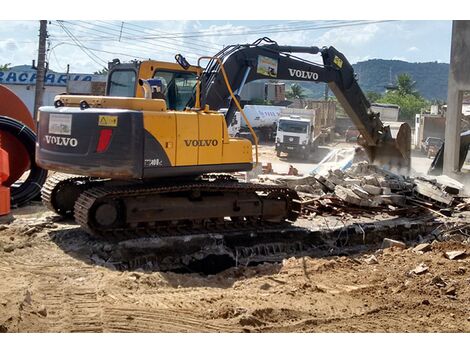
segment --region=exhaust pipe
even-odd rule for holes
[[[138,81],[139,85],[143,88],[144,92],[144,98],[147,99],[151,99],[152,97],[151,87],[148,81],[146,80],[139,79]]]

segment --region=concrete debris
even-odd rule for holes
[[[384,238],[382,244],[382,248],[388,248],[395,247],[403,249],[406,249],[407,245],[403,242],[387,238]]]
[[[379,263],[375,255],[372,255],[364,259],[364,262],[369,265],[379,264],[377,263]]]
[[[459,259],[461,259],[466,253],[466,251],[465,250],[462,250],[458,251],[451,251],[445,252],[445,257],[450,260]]]
[[[413,274],[420,275],[425,273],[428,272],[429,268],[423,263],[420,263],[419,265],[412,270],[411,269],[410,274]]]
[[[422,177],[414,178],[402,176],[363,161],[354,164],[346,170],[334,169],[318,174],[313,174],[309,176],[302,176],[271,174],[260,175],[256,181],[261,183],[282,185],[294,189],[301,195],[303,204],[309,206],[304,209],[303,214],[320,213],[314,209],[320,204],[324,205],[325,201],[329,202],[328,207],[333,201],[335,209],[347,207],[348,214],[354,208],[363,212],[369,211],[381,211],[394,212],[398,215],[400,210],[426,208],[433,212],[445,208],[439,215],[444,216],[451,216],[454,211],[463,211],[470,207],[470,202],[458,194],[461,189],[459,183],[449,178],[443,178],[442,184],[435,180]],[[264,171],[273,169],[268,165]],[[308,201],[313,199],[317,199],[318,203]]]
[[[443,288],[447,286],[447,284],[440,276],[436,276],[431,280],[431,284],[435,285],[436,287]]]
[[[46,307],[42,306],[41,307],[41,308],[36,312],[40,315],[44,317],[48,316],[47,315],[47,311]]]
[[[455,296],[456,294],[456,287],[454,286],[452,286],[448,288],[445,292],[446,295],[451,296]]]
[[[423,252],[421,253],[427,252],[431,250],[431,244],[427,243],[423,243],[414,247],[413,250],[415,252]]]
[[[416,179],[415,182],[414,194],[418,197],[427,200],[429,199],[437,203],[446,207],[450,206],[452,204],[454,197],[442,189],[436,184],[434,184],[426,180],[422,179]]]
[[[362,187],[364,191],[371,195],[381,195],[382,193],[382,188],[374,185],[368,184],[364,184]]]

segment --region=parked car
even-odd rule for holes
[[[421,146],[421,150],[424,154],[428,155],[429,150],[430,148],[439,150],[442,145],[444,142],[441,138],[433,137],[428,137],[422,142]]]
[[[358,137],[359,137],[360,133],[355,127],[351,127],[346,130],[345,138],[346,142],[357,141]]]

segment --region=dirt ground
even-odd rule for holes
[[[378,250],[375,254],[377,264],[367,264],[370,252],[351,257],[311,258],[289,258],[278,264],[263,264],[251,267],[232,268],[215,275],[187,274],[155,272],[138,269],[134,271],[120,271],[98,263],[86,246],[73,246],[74,242],[92,241],[72,224],[54,221],[53,214],[38,205],[15,210],[15,222],[0,227],[0,332],[75,332],[79,331],[132,332],[365,332],[375,331],[396,332],[470,332],[470,258],[450,260],[443,255],[447,251],[468,249],[462,242],[435,242],[429,252],[415,253],[411,248]],[[420,275],[409,272],[422,263],[429,269]],[[70,247],[64,248],[57,236],[66,237]]]
[[[139,268],[131,271],[119,270],[102,262],[93,253],[93,240],[73,224],[59,221],[39,203],[12,211],[15,220],[7,225],[0,225],[0,332],[466,332],[470,332],[470,256],[464,255],[453,260],[446,258],[444,252],[468,249],[467,241],[433,242],[429,251],[417,254],[412,247],[404,249],[392,248],[350,256],[321,258],[286,258],[282,263],[233,268],[211,275],[147,271]],[[279,163],[272,151],[265,149],[262,154]],[[428,268],[420,274],[410,272],[421,264]],[[102,251],[111,250],[104,245]]]

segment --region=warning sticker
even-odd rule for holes
[[[49,133],[53,134],[66,135],[71,135],[72,121],[72,115],[66,114],[50,114],[49,123]]]
[[[335,56],[333,61],[334,61],[335,64],[340,68],[342,68],[343,62],[338,56]]]
[[[118,123],[118,116],[112,115],[99,115],[98,124],[99,126],[110,127],[116,127]]]

